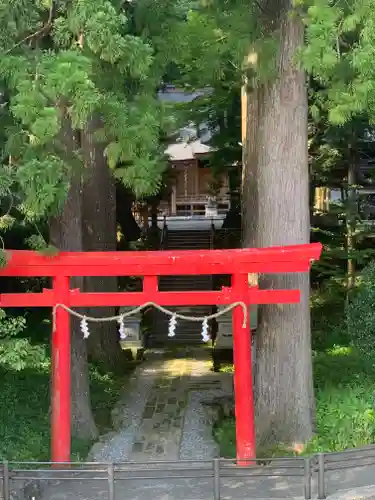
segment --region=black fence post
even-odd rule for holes
[[[319,453],[318,456],[318,499],[321,500],[326,498],[325,483],[325,458],[324,453]]]
[[[9,470],[9,466],[8,461],[3,461],[3,496],[4,500],[10,500],[10,485]]]
[[[108,500],[115,500],[114,480],[114,465],[113,463],[109,463],[108,466],[107,473],[108,471]]]
[[[310,500],[311,498],[311,462],[310,458],[305,458],[304,463],[304,499],[306,500]]]
[[[221,459],[217,458],[213,460],[213,484],[214,500],[220,500],[220,460]]]

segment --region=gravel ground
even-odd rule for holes
[[[213,390],[195,391],[190,393],[186,410],[182,438],[180,445],[180,459],[184,460],[197,459],[207,459],[214,458],[219,456],[219,448],[212,435],[212,428],[215,418],[214,412],[210,410],[209,403],[216,398],[227,395],[220,389],[211,389]]]
[[[93,461],[104,462],[112,462],[128,460],[130,457],[134,440],[142,421],[142,417],[145,406],[154,386],[155,380],[158,374],[158,366],[152,365],[150,366],[142,366],[137,369],[134,377],[124,397],[117,405],[117,409],[120,414],[115,418],[122,422],[122,428],[113,436],[101,443],[96,444],[91,451],[90,457]]]

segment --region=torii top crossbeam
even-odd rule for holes
[[[188,275],[211,274],[263,273],[302,272],[309,270],[311,261],[319,259],[321,251],[321,244],[315,244],[257,249],[202,250],[160,251],[100,252],[61,252],[54,256],[45,256],[33,251],[8,251],[8,265],[0,271],[0,276],[55,276],[59,274],[74,276],[152,275],[175,275],[184,274]]]

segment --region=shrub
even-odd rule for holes
[[[25,318],[21,316],[19,317],[6,317],[3,311],[0,309],[0,337],[1,341],[8,339],[17,335],[23,331],[26,327],[26,322]]]
[[[311,316],[312,338],[312,344],[313,350],[323,352],[338,345],[343,346],[349,345],[349,340],[347,328],[345,320],[345,308],[347,288],[341,282],[333,279],[328,281],[317,290],[313,291],[311,298]]]
[[[0,365],[18,371],[23,369],[27,366],[36,366],[44,360],[45,356],[45,350],[44,346],[36,345],[32,345],[29,339],[25,338],[20,338],[20,334],[26,330],[26,320],[23,316],[15,317],[8,317],[2,316],[0,319]]]
[[[304,453],[308,455],[318,452],[332,452],[364,446],[375,442],[375,412],[372,407],[372,397],[375,368],[372,362],[364,360],[356,349],[348,347],[336,347],[323,352],[315,354],[313,360],[316,397],[316,433],[312,440],[308,443]],[[235,457],[236,452],[235,437],[235,417],[230,417],[217,422],[214,427],[213,434],[220,447],[221,455],[228,458]],[[263,449],[258,446],[258,456],[264,458],[290,455],[290,451],[280,445]]]
[[[368,359],[374,358],[375,336],[375,262],[372,262],[364,268],[359,279],[358,286],[347,306],[347,323],[348,333],[353,343],[360,351],[363,356]]]

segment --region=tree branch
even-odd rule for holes
[[[4,53],[4,55],[8,55],[9,54],[15,49],[27,42],[40,37],[43,36],[49,32],[51,28],[53,23],[53,19],[54,7],[55,5],[54,0],[51,1],[51,6],[50,6],[48,19],[46,23],[40,29],[33,33],[28,35],[15,44],[9,49]]]

